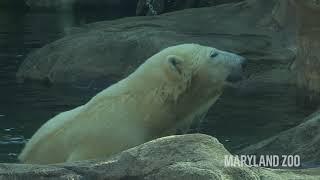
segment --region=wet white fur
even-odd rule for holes
[[[164,49],[148,59],[134,72],[126,78],[100,92],[87,103],[72,110],[63,112],[46,122],[33,136],[26,145],[19,157],[22,162],[31,163],[46,164],[106,157],[158,137],[174,133],[177,127],[186,129],[195,118],[205,113],[221,94],[224,82],[232,67],[238,64],[236,55],[208,47],[195,44],[183,44]],[[180,73],[167,61],[170,56],[182,60],[178,66],[182,69]],[[209,55],[216,50],[220,54],[212,59]]]

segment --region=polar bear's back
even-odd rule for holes
[[[47,144],[55,144],[52,142],[47,142],[47,139],[51,139],[49,137],[59,133],[59,131],[63,131],[63,130],[66,126],[66,124],[71,123],[83,110],[84,106],[80,106],[76,108],[69,111],[64,112],[57,115],[48,121],[42,126],[40,128],[32,137],[26,145],[22,152],[18,157],[20,161],[25,162],[32,162],[33,160],[29,158],[39,157],[41,153],[37,151],[44,148],[43,147]],[[55,151],[54,147],[51,147],[50,151]],[[42,148],[39,148],[39,146],[42,146]],[[62,148],[57,146],[56,146],[58,148]],[[58,150],[60,149],[55,149]]]

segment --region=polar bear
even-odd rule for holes
[[[187,130],[192,122],[200,120],[221,94],[224,86],[228,80],[232,81],[239,79],[245,60],[240,56],[214,48],[195,44],[182,44],[166,48],[148,59],[126,78],[107,88],[95,96],[87,103],[72,110],[61,113],[49,120],[35,133],[26,145],[19,157],[20,161],[26,163],[46,164],[75,161],[96,158],[104,158],[158,137],[174,134],[177,129]]]

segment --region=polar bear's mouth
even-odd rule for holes
[[[240,81],[244,79],[243,70],[243,68],[241,67],[236,67],[238,68],[233,68],[229,75],[228,76],[226,80],[227,82],[231,83],[235,83]]]
[[[247,79],[247,78],[244,74],[241,68],[240,72],[235,73],[235,72],[230,73],[225,82],[224,83],[224,87],[233,88],[231,89],[238,88],[242,84],[245,79]]]

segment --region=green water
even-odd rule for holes
[[[28,53],[63,36],[64,29],[90,22],[99,20],[116,18],[122,16],[117,13],[108,16],[108,14],[74,14],[66,13],[62,14],[37,12],[38,13],[6,12],[0,11],[0,162],[16,162],[17,155],[21,150],[27,139],[47,120],[59,112],[71,109],[84,103],[101,89],[106,87],[108,83],[103,84],[98,87],[64,86],[45,86],[39,83],[32,82],[16,83],[15,74],[20,64]]]

